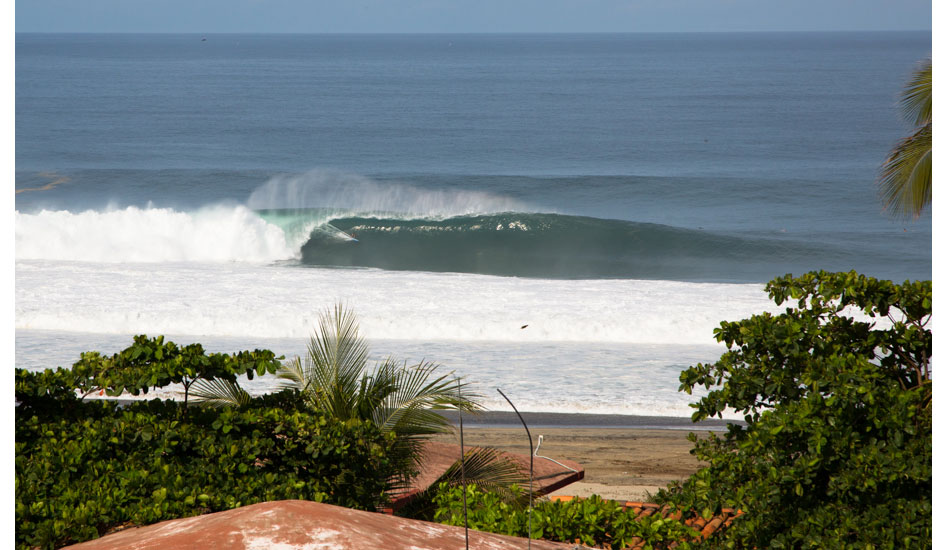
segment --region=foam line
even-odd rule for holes
[[[695,344],[713,344],[712,331],[723,319],[740,319],[765,310],[777,311],[759,284],[723,284],[638,280],[555,280],[356,269],[326,269],[232,263],[101,264],[77,262],[17,260],[16,265],[16,328],[127,334],[183,334],[229,336],[308,338],[320,313],[337,302],[345,303],[358,313],[366,337],[397,340],[545,342],[552,341]]]

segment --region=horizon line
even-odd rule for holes
[[[140,35],[144,34],[167,35],[173,34],[184,35],[329,35],[337,36],[350,35],[559,35],[585,35],[598,34],[611,35],[634,34],[770,34],[845,33],[926,32],[933,33],[933,28],[928,29],[875,29],[779,30],[698,30],[676,31],[359,31],[337,32],[313,31],[144,31],[94,31],[84,30],[40,31],[31,30],[14,32],[18,34],[93,34]]]

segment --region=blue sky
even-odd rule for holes
[[[311,0],[16,0],[16,32],[295,32],[299,33],[356,32],[369,33],[470,32],[662,32],[865,30],[912,30],[931,29],[931,1],[916,0],[341,0],[335,1]]]

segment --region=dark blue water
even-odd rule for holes
[[[557,213],[572,230],[542,234],[510,233],[505,237],[429,240],[361,240],[362,249],[322,251],[313,243],[301,251],[301,265],[351,265],[403,270],[461,271],[535,277],[605,277],[754,282],[809,269],[854,269],[890,279],[931,278],[930,213],[915,223],[893,221],[882,214],[873,181],[890,147],[910,130],[899,121],[895,101],[915,62],[930,55],[929,33],[780,33],[774,34],[464,35],[210,35],[205,42],[198,35],[16,35],[16,189],[50,189],[17,193],[17,211],[105,209],[110,206],[168,207],[186,212],[217,202],[241,204],[274,177],[295,178],[313,187],[311,202],[268,204],[280,208],[347,207],[319,201],[319,196],[337,196],[353,174],[378,183],[378,189],[406,188],[418,193],[478,193],[514,202],[526,213]]]

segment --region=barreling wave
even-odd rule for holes
[[[314,266],[368,267],[392,270],[455,272],[542,278],[623,278],[689,280],[754,281],[774,275],[776,265],[806,264],[817,252],[813,246],[793,241],[727,235],[655,224],[545,213],[508,213],[422,218],[331,216],[327,218],[331,231],[314,231],[301,248],[301,263]]]
[[[759,237],[728,235],[656,224],[547,213],[510,212],[449,216],[423,216],[378,212],[368,213],[319,208],[252,210],[248,207],[219,205],[188,213],[165,208],[127,208],[101,211],[16,213],[16,258],[103,262],[239,262],[262,263],[288,262],[311,266],[379,268],[384,270],[450,272],[557,279],[620,278],[744,282],[767,280],[778,271],[810,270],[809,261],[835,253],[812,244]]]

